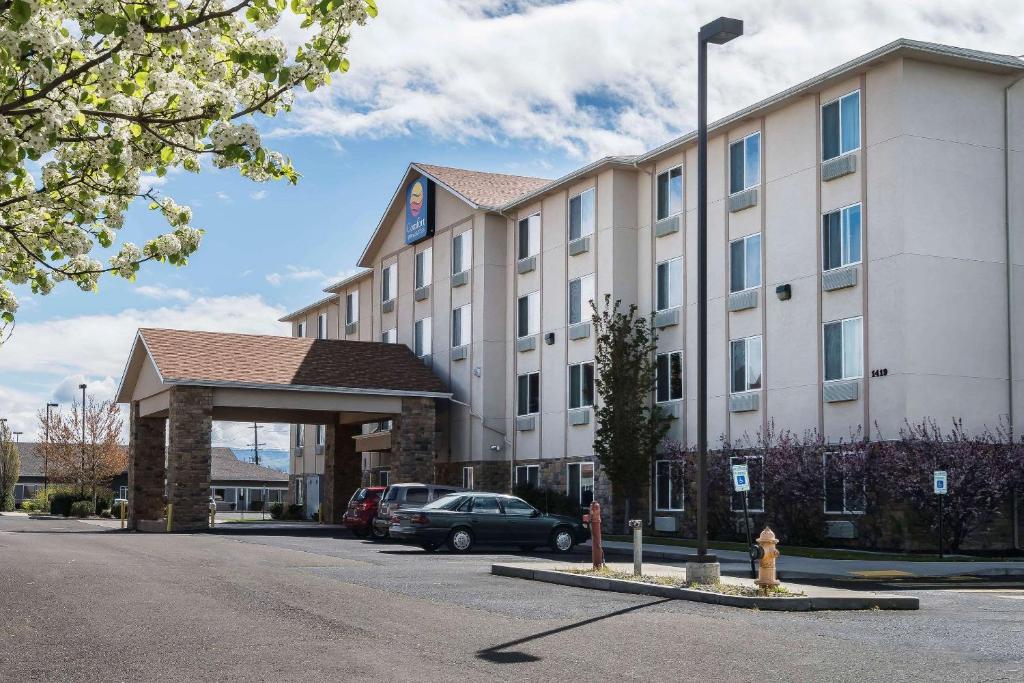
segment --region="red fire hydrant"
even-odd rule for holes
[[[592,552],[592,561],[594,569],[600,569],[604,564],[604,557],[603,550],[601,546],[601,514],[600,505],[597,501],[593,501],[590,505],[590,521]]]

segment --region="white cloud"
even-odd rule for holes
[[[1012,0],[917,0],[852,3],[747,0],[679,2],[675,0],[653,0],[640,4],[618,0],[582,0],[545,6],[500,1],[439,0],[382,6],[380,16],[354,31],[350,46],[351,71],[336,78],[331,88],[299,96],[295,109],[271,135],[324,135],[345,138],[422,136],[449,141],[498,140],[558,149],[583,159],[643,151],[695,127],[696,36],[699,25],[722,14],[745,19],[746,35],[724,47],[713,46],[711,56],[710,117],[720,117],[901,36],[1011,54],[1023,52],[1019,38],[1024,32],[1024,5]],[[281,34],[294,44],[301,33],[291,24]]]
[[[139,179],[140,187],[144,192],[146,188],[154,188],[161,187],[166,184],[168,180],[168,176],[142,175]]]
[[[274,286],[278,286],[285,281],[292,281],[319,280],[325,285],[329,283],[337,281],[341,277],[335,278],[326,275],[321,269],[312,268],[304,266],[298,266],[289,264],[285,268],[285,272],[273,272],[266,275],[265,278],[267,282]]]
[[[222,191],[216,191],[215,196],[219,199],[225,201],[230,201],[230,196],[226,192]]]
[[[226,422],[215,422],[213,427],[212,442],[213,446],[226,446],[241,449],[250,449],[253,442],[253,432],[252,423]],[[259,435],[260,449],[288,450],[289,442],[289,424],[281,424],[259,423]]]
[[[187,290],[180,288],[172,288],[147,285],[135,287],[135,292],[145,297],[160,300],[190,301],[193,295]]]
[[[267,195],[267,190],[258,190],[250,194],[250,198],[257,201],[264,199]]]

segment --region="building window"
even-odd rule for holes
[[[855,317],[823,324],[825,381],[855,379],[863,376],[862,323],[862,317]]]
[[[414,325],[414,352],[419,358],[430,354],[432,347],[431,341],[432,327],[432,321],[430,317],[426,317],[416,321]]]
[[[567,465],[567,495],[574,500],[578,500],[581,507],[589,507],[594,498],[594,465],[591,461],[581,463],[571,463]]]
[[[539,321],[540,311],[540,296],[539,291],[518,298],[517,315],[517,337],[520,338],[534,335],[539,332],[540,320]]]
[[[324,446],[326,442],[326,425],[315,425],[315,446]]]
[[[452,347],[455,348],[471,343],[471,304],[466,304],[453,310],[452,321]]]
[[[452,275],[462,273],[470,268],[472,263],[472,230],[466,230],[453,238],[452,245]]]
[[[750,483],[750,490],[748,494],[748,509],[752,512],[764,512],[764,504],[763,456],[757,455],[749,456],[735,456],[730,458],[730,465],[747,464]],[[731,507],[733,511],[744,511],[743,493],[732,492]]]
[[[656,402],[664,402],[683,399],[682,376],[682,351],[677,351],[656,355]]]
[[[829,514],[862,514],[866,511],[864,468],[864,453],[825,452],[823,458],[825,512]]]
[[[522,416],[533,415],[539,413],[539,372],[518,375],[517,392],[517,415]]]
[[[730,144],[730,194],[734,194],[758,185],[760,181],[760,133],[756,132]]]
[[[569,365],[569,409],[593,406],[594,400],[594,362],[589,362]]]
[[[861,204],[855,204],[823,215],[822,232],[823,270],[829,270],[861,262]]]
[[[680,214],[682,210],[683,196],[682,167],[680,166],[661,173],[657,177],[657,221]]]
[[[537,255],[540,249],[540,237],[541,217],[540,212],[518,221],[518,240],[517,253],[520,260],[528,258]]]
[[[656,269],[656,310],[661,311],[681,306],[682,296],[682,257],[658,263]]]
[[[682,478],[683,472],[683,462],[676,460],[656,460],[655,465],[655,487],[656,511],[680,511],[684,509],[683,500],[684,487]]]
[[[346,325],[352,324],[358,321],[359,317],[358,304],[358,291],[354,291],[346,294],[345,304],[346,306]]]
[[[462,468],[462,488],[469,490],[474,490],[474,468],[471,466],[466,466]]]
[[[759,233],[735,240],[730,243],[730,292],[737,292],[757,287],[761,285],[761,235]]]
[[[594,275],[590,274],[570,281],[568,285],[568,316],[570,325],[582,322],[584,318],[589,319],[592,313],[592,304],[594,297]]]
[[[828,160],[858,149],[860,145],[860,91],[854,91],[836,100],[830,102],[822,106],[822,160]]]
[[[381,291],[381,298],[382,302],[387,302],[393,300],[397,294],[397,264],[392,264],[383,268],[382,274]]]
[[[415,269],[414,276],[415,282],[414,286],[418,289],[430,284],[432,281],[432,248],[427,248],[415,254]]]
[[[392,344],[397,343],[397,328],[391,328],[386,330],[382,333],[381,340],[382,342]]]
[[[317,339],[327,339],[327,313],[320,313],[317,317]]]
[[[295,427],[295,446],[300,449],[304,446],[304,425],[297,424]]]
[[[389,483],[389,477],[390,473],[388,469],[378,470],[377,478],[378,480],[378,486],[388,487]]]
[[[306,325],[305,321],[301,321],[297,323],[296,330],[296,337],[302,338],[306,336]]]
[[[569,199],[569,239],[573,240],[590,235],[594,232],[595,224],[595,199],[596,193],[593,187]]]
[[[515,468],[515,487],[531,488],[535,489],[539,487],[539,466],[535,465],[522,465]]]
[[[731,392],[735,393],[759,389],[761,388],[762,361],[762,337],[758,335],[731,341]]]

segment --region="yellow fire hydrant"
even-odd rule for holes
[[[780,556],[777,546],[778,539],[770,528],[765,527],[755,542],[760,546],[758,575],[755,584],[765,591],[779,585],[776,573],[776,558]]]

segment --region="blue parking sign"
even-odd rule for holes
[[[935,471],[933,474],[933,485],[934,493],[938,495],[944,495],[948,494],[948,486],[947,471]]]
[[[750,490],[748,466],[745,464],[732,465],[732,474],[735,492],[746,492]]]

